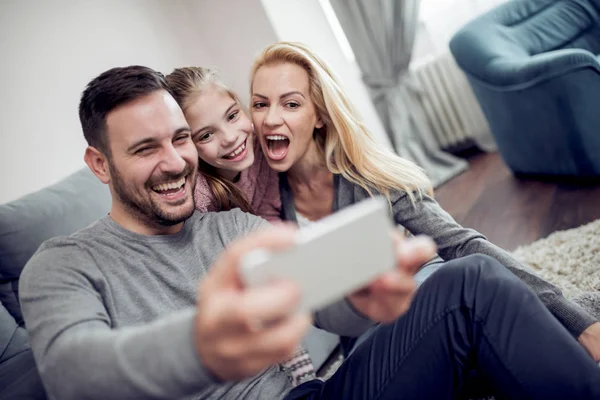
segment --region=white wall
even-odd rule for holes
[[[112,67],[136,64],[146,65],[166,73],[179,66],[190,65],[217,66],[228,83],[247,101],[250,66],[255,56],[267,45],[277,40],[291,40],[302,41],[313,47],[332,67],[375,136],[385,144],[389,143],[363,84],[357,66],[345,57],[317,0],[146,0],[0,0],[0,157],[0,204],[47,186],[84,166],[83,153],[86,145],[79,123],[77,109],[80,95],[86,84],[101,72]]]
[[[249,79],[250,70],[253,60],[264,47],[277,40],[277,38],[260,0],[190,0],[186,3],[198,37],[202,39],[206,48],[211,55],[212,65],[218,68],[222,77],[230,87],[238,93],[242,101],[247,104],[249,96]]]
[[[386,146],[391,146],[387,136],[361,77],[361,72],[356,63],[351,60],[344,53],[327,19],[319,0],[262,0],[263,4],[279,40],[303,42],[312,48],[331,68],[337,76],[341,84],[368,127],[378,141]]]
[[[148,0],[108,1],[98,0],[74,1],[60,0],[1,0],[0,8],[0,112],[0,204],[50,184],[84,166],[83,153],[86,145],[79,123],[77,110],[79,97],[86,84],[95,76],[110,67],[141,64],[166,72],[177,66],[210,63],[209,53],[203,45],[196,40],[183,0]]]

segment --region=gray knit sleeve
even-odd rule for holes
[[[392,211],[396,223],[403,226],[415,235],[421,234],[429,236],[437,243],[439,255],[445,260],[449,260],[477,253],[487,255],[498,260],[530,287],[553,314],[570,332],[576,339],[588,327],[598,321],[582,308],[563,297],[560,289],[536,275],[533,271],[516,260],[509,253],[488,241],[482,234],[472,229],[468,229],[461,226],[431,197],[426,195],[413,206],[407,194],[403,192],[392,195]]]
[[[89,273],[82,273],[77,265],[89,265],[92,261],[77,246],[64,244],[58,247],[47,247],[37,253],[25,267],[20,280],[20,298],[32,348],[41,377],[51,398],[70,399],[118,399],[145,398],[164,399],[179,398],[199,392],[215,384],[214,379],[203,366],[195,349],[193,338],[195,309],[186,309],[149,323],[117,329],[111,328],[111,320],[104,305],[104,300],[91,282],[98,282],[94,269],[88,268]]]

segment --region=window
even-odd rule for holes
[[[507,0],[421,0],[419,17],[420,21],[413,51],[413,62],[417,63],[431,57],[448,51],[448,43],[454,33],[470,20]],[[319,0],[321,6],[336,38],[338,43],[349,62],[356,63],[355,56],[331,5],[329,0]]]

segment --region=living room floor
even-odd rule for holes
[[[577,227],[600,218],[600,183],[548,182],[515,178],[498,153],[478,153],[465,156],[471,167],[465,172],[442,185],[435,192],[436,200],[463,226],[475,229],[483,234],[493,243],[509,251],[547,236],[553,232]]]

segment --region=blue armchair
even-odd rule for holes
[[[450,49],[458,64],[464,71],[488,121],[504,161],[515,174],[590,177],[600,176],[600,12],[600,0],[514,0],[502,5],[475,19],[455,34],[450,43]]]

